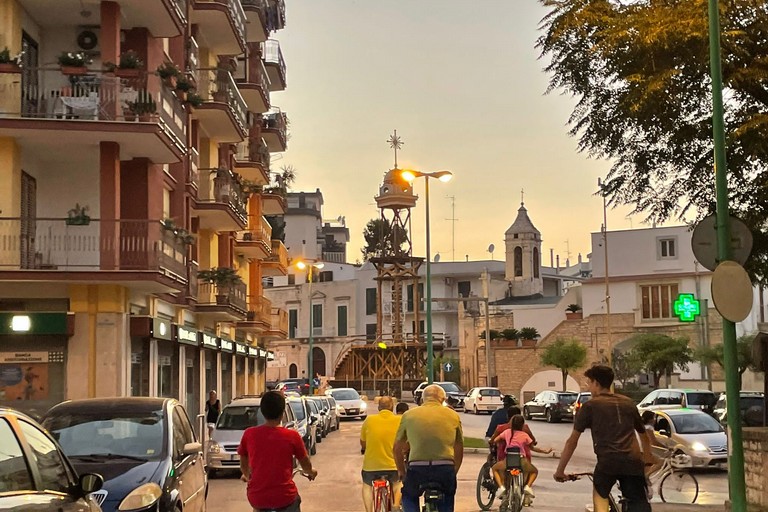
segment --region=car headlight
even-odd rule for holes
[[[367,404],[366,402],[362,402],[360,408],[360,410],[366,410],[367,408]]]
[[[707,446],[700,442],[695,442],[691,444],[691,449],[696,452],[708,452],[709,450]]]
[[[152,505],[159,500],[162,495],[162,489],[155,483],[148,483],[138,487],[131,492],[123,499],[118,508],[119,511],[125,511],[136,510],[146,508]]]
[[[221,449],[220,445],[216,442],[215,441],[211,441],[209,445],[209,453],[216,454],[220,453]]]

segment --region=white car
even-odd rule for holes
[[[341,418],[356,418],[365,419],[367,412],[367,405],[356,390],[352,388],[335,388],[330,390],[326,391],[326,395],[331,396],[336,402],[337,415]]]
[[[472,412],[478,415],[481,411],[491,413],[497,410],[503,406],[503,400],[501,391],[497,388],[491,387],[477,387],[471,389],[464,400],[464,413]]]

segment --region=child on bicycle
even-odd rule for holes
[[[504,485],[504,473],[506,469],[506,449],[513,447],[519,448],[522,455],[521,464],[526,480],[524,492],[531,499],[535,497],[532,486],[538,475],[538,470],[531,462],[531,451],[547,454],[552,453],[552,448],[542,449],[535,446],[535,442],[525,430],[526,424],[523,416],[518,414],[512,417],[509,424],[510,428],[505,430],[491,440],[503,449],[498,452],[505,455],[499,455],[498,461],[493,467],[494,476],[502,495],[506,492]]]
[[[655,435],[655,428],[656,416],[653,411],[644,411],[641,416],[645,430],[645,434],[649,440],[651,446],[663,446],[656,442]],[[651,452],[654,461],[653,463],[645,462],[645,471],[647,494],[649,501],[653,496],[653,488],[650,479],[651,475],[660,469],[664,461]]]

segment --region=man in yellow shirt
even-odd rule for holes
[[[399,506],[401,485],[393,450],[395,438],[402,417],[393,414],[394,404],[393,398],[383,395],[379,400],[378,407],[378,414],[368,416],[362,425],[360,441],[361,445],[361,450],[364,454],[362,473],[363,485],[362,493],[366,512],[372,512],[373,506],[373,481],[382,477],[386,478],[390,483],[394,496],[395,506]]]
[[[442,405],[447,395],[441,386],[432,384],[426,387],[423,393],[423,405],[410,410],[403,415],[397,432],[394,452],[399,474],[404,481],[402,491],[403,512],[418,512],[421,486],[427,484],[439,485],[444,498],[437,504],[439,512],[454,512],[454,500],[457,484],[456,476],[463,461],[463,435],[461,422],[457,413],[451,409]],[[407,472],[403,455],[410,444]]]

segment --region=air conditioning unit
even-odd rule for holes
[[[451,277],[445,277],[444,280],[446,286],[452,286],[454,281],[455,280]]]
[[[96,55],[100,53],[100,26],[80,26],[77,30],[76,40],[75,42],[78,49],[85,52],[89,55]]]

